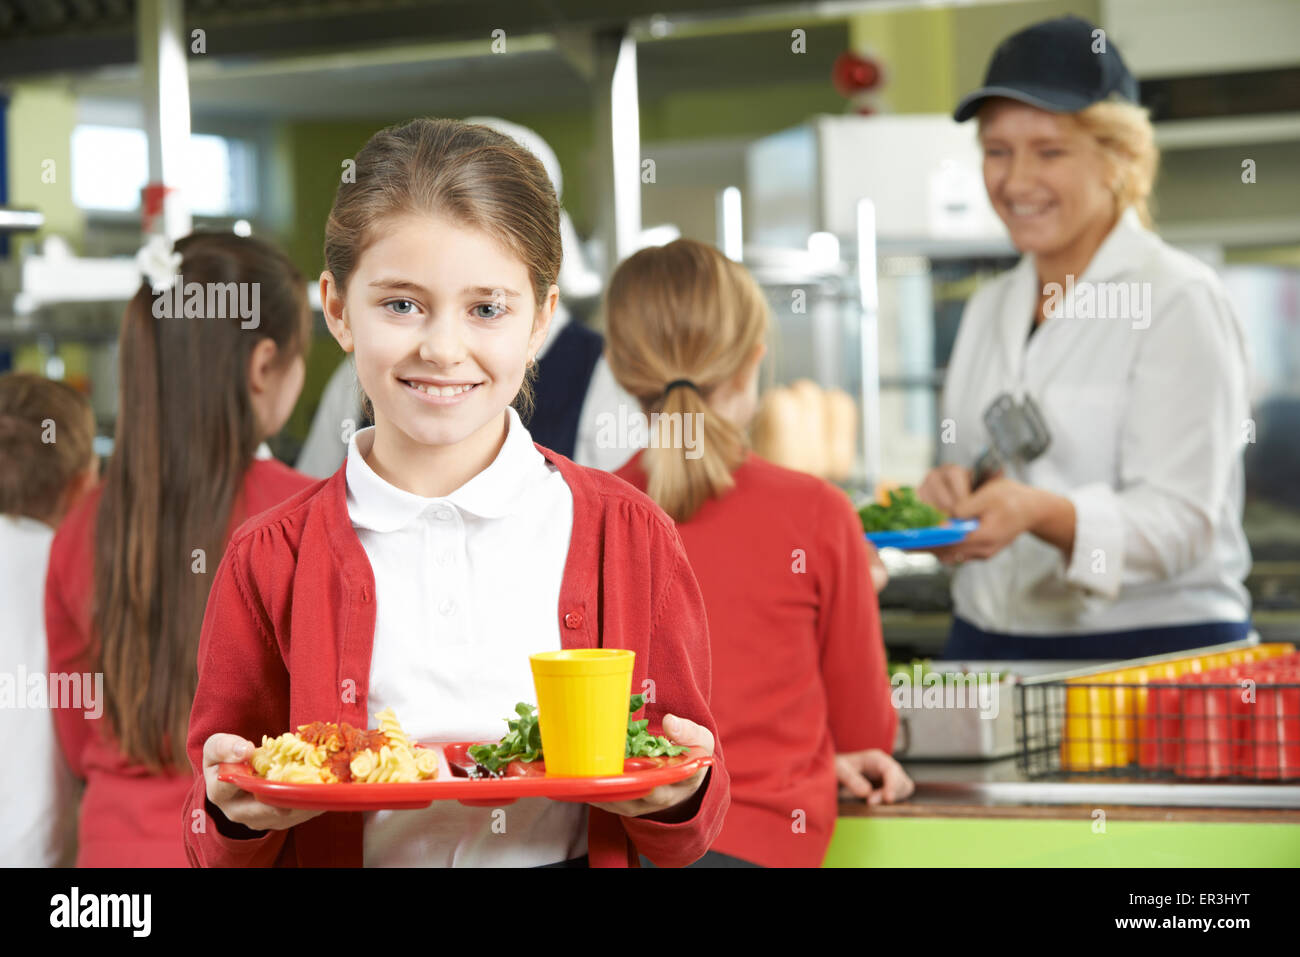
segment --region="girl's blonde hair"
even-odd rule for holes
[[[342,294],[363,253],[377,237],[381,223],[392,216],[412,214],[445,217],[459,224],[480,229],[500,241],[527,266],[538,311],[558,276],[562,255],[559,205],[550,177],[540,160],[516,141],[485,126],[444,118],[420,118],[378,131],[355,157],[355,182],[341,182],[325,229],[324,260]],[[532,409],[536,363],[530,365],[514,403],[526,420]]]
[[[640,459],[648,480],[647,492],[675,521],[687,521],[708,498],[722,496],[734,483],[731,473],[743,461],[748,445],[742,430],[709,407],[707,400],[714,389],[733,380],[765,339],[770,314],[762,291],[751,275],[712,246],[681,238],[665,246],[642,249],[621,263],[610,279],[604,305],[607,334],[606,358],[620,386],[637,398],[646,414],[660,413],[658,433]],[[671,437],[683,435],[686,415],[699,415],[699,457],[691,457]],[[678,387],[663,395],[666,385],[676,379],[688,379],[699,388]]]
[[[1128,101],[1109,100],[1093,104],[1076,113],[1058,114],[1094,139],[1101,147],[1107,163],[1107,171],[1119,212],[1130,206],[1134,208],[1145,226],[1152,228],[1151,198],[1158,169],[1159,153],[1147,109]],[[980,109],[980,123],[986,114]]]

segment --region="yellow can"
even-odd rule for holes
[[[1115,718],[1115,748],[1114,759],[1116,766],[1127,766],[1137,758],[1138,719],[1145,712],[1147,693],[1145,684],[1148,679],[1146,669],[1134,668],[1116,672],[1113,679],[1115,684],[1112,705]]]
[[[1114,766],[1116,761],[1116,723],[1114,717],[1114,689],[1107,686],[1114,681],[1116,672],[1104,672],[1067,680],[1065,724],[1061,756],[1063,769],[1083,771]]]
[[[530,659],[537,699],[538,716],[547,775],[571,777],[617,775],[623,772],[629,717],[629,702],[634,659],[634,651],[619,649],[569,649],[532,654]]]

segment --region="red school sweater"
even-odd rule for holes
[[[86,781],[79,816],[77,865],[90,867],[159,866],[187,867],[183,836],[176,826],[176,816],[183,805],[193,780],[187,768],[158,775],[124,756],[108,730],[106,719],[87,719],[82,710],[61,708],[52,710],[63,755],[77,777]],[[93,562],[95,534],[102,484],[73,509],[60,525],[52,544],[44,599],[50,673],[93,673],[102,671],[97,642],[92,639]],[[246,471],[240,492],[232,508],[230,529],[314,483],[314,479],[272,459],[255,459]]]
[[[367,689],[376,620],[374,572],[347,513],[345,467],[238,530],[217,572],[209,600],[199,647],[199,682],[187,742],[195,775],[182,818],[189,859],[196,866],[361,866],[363,862],[363,813],[331,811],[286,830],[255,831],[230,821],[207,799],[202,767],[203,742],[215,732],[234,733],[254,742],[319,719],[368,727]],[[672,712],[717,732],[709,704],[711,662],[704,602],[673,522],[648,498],[610,474],[584,467],[535,443],[542,455],[557,466],[573,494],[573,526],[557,611],[563,648],[625,648],[636,652],[632,688],[653,678],[656,697],[644,710],[652,733],[662,733],[663,716]],[[720,830],[729,799],[729,782],[719,741],[713,763],[693,801],[693,816],[679,823],[665,823],[589,809],[588,841],[590,866],[636,866],[639,851],[660,867],[682,866],[702,857]]]
[[[848,496],[825,481],[772,464],[751,452],[733,473],[734,487],[720,498],[710,500],[678,528],[705,598],[715,678],[710,703],[727,749],[733,796],[722,831],[712,849],[768,866],[820,866],[832,836],[838,808],[834,754],[875,748],[891,752],[898,721],[890,696],[877,599],[869,572],[870,548]],[[647,484],[639,453],[615,473],[643,491]]]

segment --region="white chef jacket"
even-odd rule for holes
[[[557,611],[572,527],[573,495],[561,474],[541,456],[513,407],[507,409],[509,423],[506,441],[491,465],[447,496],[427,499],[390,485],[370,468],[363,455],[373,446],[374,427],[356,432],[349,445],[346,469],[348,514],[373,568],[376,591],[376,618],[367,703],[371,716],[391,706],[408,737],[423,741],[492,741],[504,736],[517,701],[536,703],[529,654],[562,648]],[[579,857],[587,852],[587,806],[530,797],[504,808],[468,807],[453,801],[437,801],[427,809],[368,812],[364,824],[364,866],[537,866]]]
[[[947,375],[942,407],[956,434],[941,449],[941,460],[971,466],[989,441],[982,413],[999,393],[1031,394],[1051,431],[1051,446],[1038,460],[1006,471],[1014,479],[1070,498],[1076,509],[1075,543],[1068,561],[1059,549],[1026,532],[989,560],[967,562],[954,572],[954,614],[984,631],[1016,635],[1076,634],[1249,619],[1249,596],[1243,584],[1251,559],[1241,522],[1244,484],[1242,450],[1249,429],[1248,354],[1244,331],[1217,276],[1208,266],[1161,241],[1128,209],[1072,288],[1063,289],[1059,308],[1026,342],[1037,309],[1039,286],[1033,254],[976,292],[965,308]],[[1128,282],[1129,306],[1124,312],[1118,284]]]

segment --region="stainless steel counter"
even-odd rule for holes
[[[917,788],[907,803],[914,806],[981,807],[1086,805],[1179,808],[1258,809],[1295,809],[1300,824],[1300,785],[1266,783],[1207,783],[1079,778],[1066,781],[1030,781],[1011,759],[988,762],[904,762],[904,766]]]

